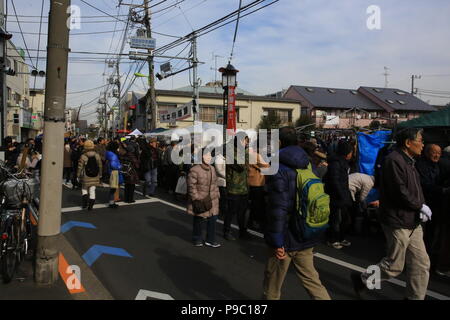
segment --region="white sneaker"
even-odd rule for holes
[[[351,246],[351,242],[347,240],[344,240],[340,242],[341,245],[347,247]]]
[[[340,242],[336,242],[332,243],[331,242],[327,242],[327,245],[336,249],[342,249],[343,247],[341,243]]]
[[[221,247],[221,244],[220,244],[216,242],[212,243],[208,242],[205,242],[205,245],[211,247],[216,248]]]

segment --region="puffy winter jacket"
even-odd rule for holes
[[[296,186],[297,174],[296,169],[303,169],[307,168],[309,161],[307,154],[303,149],[297,146],[290,146],[280,150],[280,165],[277,174],[270,176],[266,176],[266,183],[268,188],[269,202],[267,215],[268,221],[265,236],[266,243],[273,248],[279,248],[284,247],[286,251],[301,251],[313,247],[318,243],[320,239],[316,239],[308,241],[303,241],[301,231],[298,229],[296,221]]]
[[[329,158],[328,165],[328,169],[326,174],[324,178],[325,186],[325,192],[330,195],[330,205],[336,207],[336,208],[351,207],[352,203],[352,199],[349,187],[349,164],[343,156],[334,155]]]
[[[106,153],[106,158],[108,165],[108,173],[111,174],[111,171],[114,170],[121,170],[122,168],[122,166],[117,155],[114,152],[108,151]]]

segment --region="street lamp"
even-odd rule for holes
[[[227,135],[227,129],[236,130],[236,120],[235,99],[236,101],[235,89],[237,86],[236,76],[239,71],[236,69],[229,63],[225,68],[221,67],[218,71],[222,73],[222,85],[224,90],[223,113],[223,144],[225,144]]]

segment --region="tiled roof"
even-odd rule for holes
[[[402,90],[391,88],[364,87],[360,87],[359,91],[364,90],[370,94],[374,96],[379,100],[387,104],[387,105],[395,110],[402,111],[436,111],[437,109],[423,101],[419,99],[410,93]]]
[[[365,97],[356,90],[346,89],[340,89],[319,87],[297,86],[292,86],[295,90],[315,107],[339,109],[350,109],[356,107],[366,110],[384,110],[382,108]]]

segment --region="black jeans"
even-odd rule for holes
[[[128,203],[133,201],[134,199],[135,184],[125,184],[125,197],[124,202]]]
[[[351,226],[351,218],[349,208],[345,207],[335,207],[331,206],[330,211],[329,224],[330,226],[328,230],[328,241],[332,243],[339,242],[343,241],[347,235],[349,230]]]
[[[114,188],[110,188],[109,193],[109,204],[114,204],[115,202],[115,195],[116,189]]]
[[[207,223],[206,232],[206,241],[210,243],[215,243],[216,222],[218,217],[217,214],[216,216],[212,216],[208,218],[204,218],[199,216],[194,216],[193,219],[193,230],[192,239],[194,243],[199,242],[203,242],[202,230],[203,228],[202,227],[203,223]]]
[[[72,167],[64,167],[63,172],[63,177],[66,183],[70,182],[72,179]]]
[[[219,187],[220,196],[219,203],[219,218],[223,219],[225,218],[228,206],[227,200],[228,201],[227,195],[227,191],[226,187]]]
[[[228,194],[227,199],[228,197],[228,209],[225,216],[224,225],[224,235],[231,233],[231,225],[234,215],[237,215],[238,224],[239,228],[239,232],[241,235],[247,232],[247,225],[246,213],[248,206],[248,195],[240,195]]]
[[[250,187],[249,193],[250,203],[250,213],[249,224],[258,223],[262,229],[260,230],[264,230],[265,223],[266,217],[265,210],[266,206],[265,201],[265,194],[264,187]]]

